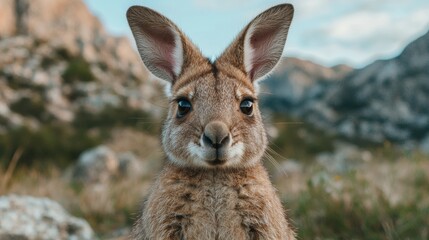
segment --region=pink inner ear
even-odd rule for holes
[[[250,78],[253,80],[257,72],[265,67],[270,66],[272,63],[273,56],[269,56],[272,54],[271,50],[273,46],[273,41],[278,31],[278,28],[270,27],[272,28],[255,29],[250,39],[250,45],[253,50],[252,54],[252,58],[251,62],[252,66],[250,73]]]
[[[175,64],[173,54],[175,47],[175,39],[174,34],[169,28],[163,28],[147,27],[142,29],[149,38],[151,42],[151,46],[154,50],[153,53],[157,55],[153,57],[153,63],[155,66],[164,70],[173,78],[174,76],[174,68]]]

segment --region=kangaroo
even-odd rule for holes
[[[132,6],[127,12],[127,19],[137,45],[138,51],[145,65],[152,74],[166,83],[166,92],[169,99],[169,110],[162,129],[162,143],[167,159],[148,196],[139,217],[132,230],[132,239],[184,239],[188,240],[255,239],[289,240],[295,238],[295,233],[287,219],[278,196],[261,161],[267,146],[267,138],[258,107],[258,83],[270,73],[280,60],[294,12],[292,4],[283,4],[272,7],[260,14],[247,25],[230,45],[215,61],[211,61],[203,56],[198,49],[182,32],[177,26],[164,16],[146,7]]]

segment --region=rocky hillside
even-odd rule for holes
[[[364,139],[376,142],[390,141],[411,146],[419,142],[429,141],[429,33],[426,34],[408,45],[400,55],[392,59],[377,61],[361,69],[350,72],[346,71],[338,72],[337,78],[333,77],[337,81],[321,81],[312,85],[298,98],[294,98],[292,103],[283,100],[277,96],[270,99],[266,105],[276,112],[284,112],[300,118],[330,132],[353,139]],[[297,85],[290,79],[290,74],[284,74],[280,77],[287,81],[283,84]],[[285,93],[292,97],[297,93]]]
[[[154,113],[160,109],[152,107],[151,103],[157,95],[157,86],[148,80],[148,74],[128,39],[121,37],[113,37],[106,32],[98,19],[91,14],[82,0],[58,0],[54,1],[46,0],[0,0],[0,133],[10,127],[26,126],[36,130],[41,124],[54,121],[65,122],[74,122],[80,113],[97,113],[109,108],[129,109]]]
[[[342,80],[353,71],[353,68],[345,65],[339,65],[331,68],[325,67],[309,61],[302,60],[295,58],[284,58],[277,67],[273,74],[265,81],[263,83],[263,103],[269,108],[276,112],[283,112],[287,113],[290,110],[292,110],[304,100],[318,94],[322,86]]]
[[[89,125],[83,132],[102,124],[104,120],[119,121],[134,124],[139,117],[159,115],[162,110],[158,85],[148,79],[149,75],[128,39],[109,35],[96,17],[91,14],[82,0],[0,0],[0,137],[10,129],[23,127],[35,130],[53,123],[63,123],[81,127]],[[389,141],[413,144],[427,138],[429,130],[429,111],[426,105],[429,101],[429,35],[427,34],[408,46],[401,55],[393,59],[378,61],[362,69],[356,70],[344,65],[327,68],[314,63],[293,58],[285,58],[271,78],[264,82],[262,102],[265,109],[305,120],[329,132],[350,138],[368,139],[375,142]]]

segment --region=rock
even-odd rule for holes
[[[79,158],[77,164],[74,168],[72,177],[74,181],[89,183],[108,183],[110,180],[118,178],[136,178],[141,177],[145,172],[141,160],[136,157],[132,152],[116,153],[109,148],[103,145],[83,152]]]
[[[0,14],[1,18],[0,23],[0,37],[1,35],[5,36],[9,36],[13,35],[16,31],[15,13],[13,9],[14,9],[14,1],[16,0],[4,0],[0,1]]]
[[[303,171],[303,165],[299,162],[296,160],[292,159],[288,159],[281,162],[277,165],[273,165],[275,166],[275,170],[272,177],[273,181],[282,181],[280,180],[284,178],[282,177],[291,177],[291,175],[300,175]]]
[[[299,118],[327,132],[352,140],[357,139],[380,143],[387,141],[400,145],[410,141],[420,141],[422,137],[429,134],[429,110],[428,106],[429,98],[429,31],[422,36],[409,44],[400,55],[391,59],[376,61],[363,68],[354,70],[349,68],[343,69],[336,67],[329,68],[291,59],[287,59],[280,64],[270,79],[263,83],[272,95],[263,96],[261,100],[265,107],[276,113],[286,113],[292,117]]]
[[[38,198],[27,196],[8,195],[0,197],[0,239],[11,239],[34,240],[40,239],[53,240],[87,240],[95,238],[93,231],[89,225],[85,220],[74,217],[68,214],[61,205],[54,201],[47,198]]]
[[[144,174],[144,170],[140,160],[131,152],[124,152],[126,153],[122,153],[118,154],[119,165],[119,169],[121,176],[123,176],[131,178],[137,178],[143,175]]]
[[[73,179],[77,181],[93,183],[98,182],[106,182],[119,174],[119,162],[115,154],[112,150],[105,146],[99,146],[97,147],[86,151],[81,154],[78,160],[78,162],[74,169],[73,175]]]
[[[340,79],[352,71],[353,69],[344,65],[339,67],[328,68],[309,61],[302,60],[295,58],[283,58],[271,76],[269,81],[264,81],[262,84],[264,88],[268,90],[273,99],[279,98],[291,103],[296,104],[302,101],[306,96],[310,90],[314,89],[318,82],[335,81]]]
[[[28,127],[26,118],[34,118],[43,125],[47,119],[41,119],[21,113],[11,108],[15,96],[21,96],[26,95],[30,92],[43,100],[45,111],[41,116],[49,116],[50,120],[65,123],[74,122],[81,112],[96,114],[106,109],[117,108],[133,111],[139,110],[149,113],[157,114],[161,111],[153,107],[149,102],[160,99],[160,87],[155,83],[149,80],[149,74],[128,38],[109,35],[100,22],[89,10],[83,0],[38,0],[34,1],[26,0],[0,0],[0,103],[0,114],[6,115],[6,128],[13,126]],[[12,118],[13,114],[17,114],[22,121],[15,123]],[[81,87],[90,83],[92,88]],[[9,109],[11,113],[3,114]],[[131,100],[134,104],[130,105]]]
[[[330,172],[339,173],[344,173],[357,168],[364,162],[372,161],[372,154],[368,151],[363,151],[356,147],[355,146],[343,143],[336,143],[335,149],[333,153],[322,153],[317,156],[316,159],[317,162]]]
[[[302,171],[302,164],[301,164],[297,161],[292,159],[288,159],[288,160],[281,163],[280,166],[279,172],[282,174],[297,173],[301,173]]]

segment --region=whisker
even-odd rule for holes
[[[154,120],[154,117],[130,117],[130,119],[145,120]]]
[[[262,92],[258,92],[258,94],[263,94],[270,95],[274,95],[274,94],[270,92],[266,92],[260,91]]]
[[[142,99],[145,101],[156,107],[159,107],[164,109],[168,109],[168,106],[164,106],[157,103],[155,103],[149,100],[145,99]]]
[[[151,122],[141,121],[136,122],[139,124],[148,124],[146,123],[153,124],[158,124],[162,122]]]
[[[282,151],[282,147],[281,149],[279,146],[275,144],[273,140],[269,139],[269,143],[274,147],[275,147],[280,151]],[[275,150],[268,146],[272,151],[276,152],[276,154],[281,155],[279,154],[275,151]]]
[[[272,124],[277,124],[292,125],[298,125],[305,124],[304,122],[300,122],[296,121],[298,122],[272,122]]]
[[[269,151],[276,156],[282,160],[286,161],[290,160],[289,159],[280,154],[270,147],[267,147],[268,152]]]
[[[264,155],[269,162],[275,167],[275,169],[283,174],[288,174],[283,170],[282,169],[280,163],[278,163],[274,157],[269,153],[266,151],[264,154]]]
[[[232,134],[237,131],[240,131],[246,129],[246,127],[244,126],[236,126],[238,127],[233,127],[231,130],[231,132]]]

